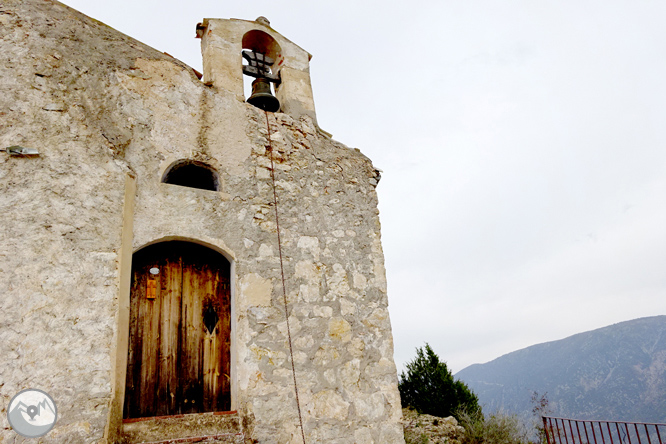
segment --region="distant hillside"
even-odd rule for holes
[[[530,396],[533,390],[540,394],[547,393],[553,415],[585,419],[616,420],[666,423],[666,316],[655,316],[621,323],[572,336],[562,340],[532,346],[503,356],[485,364],[475,364],[457,372],[456,377],[466,382],[477,395],[486,412],[500,408],[505,411],[524,415],[531,410]]]

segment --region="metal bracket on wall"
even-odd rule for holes
[[[38,156],[39,152],[33,148],[28,148],[15,145],[0,150],[7,152],[11,156]]]

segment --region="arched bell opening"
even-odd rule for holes
[[[284,60],[280,46],[274,38],[265,32],[255,29],[245,33],[242,40],[243,70],[244,91],[247,102],[261,109],[272,112],[277,112],[280,108],[280,104],[275,95],[280,83],[279,69]],[[259,17],[258,21],[265,19]]]
[[[219,176],[216,170],[212,167],[202,162],[190,160],[180,160],[175,162],[167,168],[162,178],[162,182],[170,184],[193,188],[214,191],[219,191]]]
[[[124,419],[231,410],[231,263],[222,254],[205,246],[185,241],[167,241],[150,245],[134,253],[132,257],[132,276],[130,300],[129,342],[123,415]]]

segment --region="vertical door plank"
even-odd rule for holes
[[[212,321],[209,326],[205,326],[204,337],[204,358],[202,364],[203,366],[204,402],[203,406],[206,411],[215,411],[217,408],[217,400],[220,375],[221,375],[220,348],[218,335],[219,327],[220,302],[216,292],[217,282],[219,279],[219,270],[210,266],[205,266],[202,275],[204,279],[202,286],[204,296],[203,313],[214,310],[217,321],[213,327]],[[212,326],[212,331],[208,329]]]
[[[204,386],[205,408],[209,411],[218,411],[229,410],[230,406],[229,374],[230,370],[229,359],[229,325],[230,321],[229,310],[229,293],[228,278],[224,276],[223,270],[217,269],[211,269],[210,275],[207,277],[206,292],[209,303],[215,307],[218,318],[217,324],[214,331],[206,336],[207,352],[207,358],[204,362]]]
[[[159,378],[158,389],[158,402],[155,409],[155,415],[161,416],[177,414],[178,360],[179,328],[181,313],[182,266],[179,256],[171,254],[167,254],[160,269],[160,315],[159,364],[158,373]]]
[[[128,364],[126,376],[125,398],[124,411],[124,417],[133,417],[139,413],[135,410],[140,403],[140,394],[141,390],[140,383],[141,360],[139,358],[142,345],[142,326],[139,322],[139,298],[133,296],[146,291],[145,279],[137,278],[137,272],[133,268],[133,277],[131,290],[130,305],[129,337],[128,350]]]
[[[220,367],[220,374],[217,387],[218,391],[217,396],[217,404],[214,410],[221,411],[227,411],[231,409],[230,400],[230,316],[230,291],[228,269],[226,276],[222,276],[217,280],[215,292],[220,302],[220,319],[216,333],[219,346],[218,353],[218,360]]]
[[[190,251],[183,255],[183,261],[189,264],[183,267],[182,315],[181,328],[181,368],[180,383],[182,390],[182,413],[194,413],[203,411],[202,371],[203,343],[202,303],[201,286],[201,266],[195,256]]]
[[[141,389],[140,416],[149,416],[153,415],[153,409],[156,404],[157,398],[158,375],[157,368],[159,353],[160,304],[163,297],[160,291],[160,287],[159,276],[156,277],[157,283],[156,296],[155,300],[146,298],[144,293],[138,296],[140,308],[139,313],[141,317],[138,321],[142,327],[141,367],[140,382]],[[147,280],[149,266],[143,268],[143,274],[142,279]]]

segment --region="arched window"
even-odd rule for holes
[[[182,160],[176,162],[169,167],[164,174],[161,182],[165,183],[193,188],[215,191],[219,191],[219,178],[217,172],[210,166],[202,162],[190,160]]]

